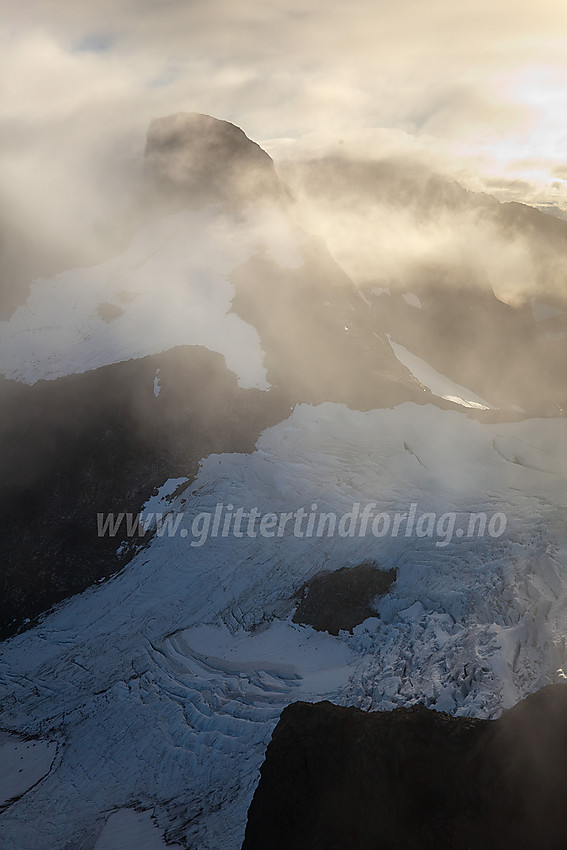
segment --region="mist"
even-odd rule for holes
[[[34,0],[5,6],[0,44],[0,464],[1,730],[0,845],[101,848],[145,822],[152,845],[240,848],[270,735],[289,703],[357,716],[367,731],[340,733],[364,792],[349,800],[335,740],[321,736],[332,769],[310,774],[304,795],[293,767],[291,828],[299,811],[319,834],[330,810],[348,825],[344,847],[384,832],[379,817],[408,844],[447,841],[449,820],[439,788],[456,804],[455,844],[471,842],[483,812],[503,826],[501,846],[522,846],[566,789],[547,728],[559,730],[567,666],[565,537],[567,305],[567,73],[564,60],[567,7],[553,0],[532,4],[498,0],[325,3],[155,0]],[[236,531],[243,517],[277,517],[277,536]],[[332,621],[299,610],[319,581]],[[374,718],[390,743],[368,762],[365,742]],[[329,516],[328,532],[304,534],[295,521]],[[276,773],[274,802],[280,814],[285,774]],[[219,506],[225,511],[222,534],[207,525]],[[486,770],[475,729],[486,728]],[[457,788],[464,766],[478,783]],[[492,720],[524,699],[503,724]],[[519,823],[515,811],[525,799],[528,817]],[[378,777],[376,800],[364,795]]]
[[[347,10],[338,3],[302,4],[232,5],[220,0],[206,5],[175,2],[64,3],[60,0],[36,0],[20,8],[6,3],[0,65],[3,82],[0,119],[3,141],[0,165],[3,205],[1,219],[4,299],[9,310],[20,298],[5,295],[37,277],[75,265],[91,264],[119,249],[129,235],[130,195],[143,156],[146,130],[153,118],[184,111],[208,113],[235,123],[271,153],[274,145],[319,136],[319,151],[342,138],[358,137],[364,147],[368,134],[381,128],[432,152],[438,165],[479,189],[491,188],[498,196],[564,209],[564,75],[562,33],[567,11],[551,0],[532,6],[482,2],[456,8],[442,0],[423,7],[411,0],[396,4],[370,4],[361,0]]]

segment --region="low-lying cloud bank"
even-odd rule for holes
[[[509,0],[471,2],[457,7],[443,0],[424,5],[412,0],[378,5],[361,0],[348,7],[336,2],[305,5],[298,3],[230,4],[223,0],[205,4],[124,0],[70,5],[62,0],[34,0],[5,10],[0,63],[3,86],[0,115],[3,144],[0,167],[4,199],[1,221],[5,281],[32,278],[71,265],[91,263],[115,249],[122,232],[116,218],[127,215],[129,196],[143,153],[145,131],[152,117],[183,111],[206,112],[235,122],[257,141],[272,140],[267,150],[319,133],[319,150],[355,135],[369,158],[376,128],[385,128],[397,144],[428,150],[440,171],[460,177],[468,187],[493,191],[498,197],[536,203],[553,210],[565,210],[565,72],[562,41],[567,11],[553,0],[518,7]]]

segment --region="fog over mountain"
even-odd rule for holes
[[[142,846],[239,847],[267,743],[284,706],[301,699],[381,711],[417,705],[459,716],[491,719],[543,685],[564,681],[565,509],[565,340],[561,258],[567,224],[534,209],[474,193],[417,163],[328,157],[277,162],[233,124],[201,113],[177,113],[150,123],[143,159],[117,217],[122,229],[101,261],[27,281],[23,273],[1,326],[2,538],[2,755],[7,765],[0,832],[7,848],[128,847],[136,834]],[[354,837],[354,802],[343,786],[338,807],[342,846],[371,847],[381,814]],[[254,799],[245,846],[261,844],[273,792],[264,782]],[[326,783],[314,775],[320,794],[304,795],[297,821],[318,823],[330,802]],[[436,762],[437,783],[449,782],[450,754]],[[466,822],[473,816],[463,798],[451,816]],[[543,846],[555,846],[559,828],[551,818]],[[407,805],[408,788],[398,786],[396,805]],[[338,750],[332,787],[342,788]],[[485,811],[486,829],[507,831]],[[518,254],[532,271],[512,286],[522,267]],[[300,826],[285,839],[301,847]]]
[[[508,3],[420,4],[252,4],[35,0],[5,9],[2,45],[0,266],[0,845],[8,850],[76,850],[292,848],[470,847],[564,847],[567,548],[567,322],[564,10],[547,0],[532,9]]]

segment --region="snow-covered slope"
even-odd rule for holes
[[[176,535],[158,535],[119,576],[65,603],[37,627],[5,643],[1,668],[1,726],[58,743],[50,773],[7,809],[0,826],[1,845],[9,850],[93,847],[119,809],[151,810],[167,838],[202,850],[239,847],[265,747],[283,707],[292,700],[325,698],[366,708],[384,709],[417,701],[458,714],[491,717],[541,685],[561,678],[565,662],[567,566],[563,522],[567,474],[563,453],[567,432],[565,420],[529,420],[513,424],[483,425],[464,414],[408,404],[386,411],[355,412],[341,405],[298,406],[287,420],[263,433],[253,454],[209,455],[195,480],[168,504],[174,518],[183,513]],[[407,512],[415,504],[416,526],[408,536],[402,524],[397,535],[297,536],[289,523],[282,536],[210,536],[198,547],[192,523],[197,515],[229,504],[261,512],[334,511],[338,517],[373,502],[377,513]],[[377,606],[377,616],[337,638],[291,623],[295,591],[316,572],[369,560],[397,571],[397,581]],[[506,515],[495,534],[459,536],[458,529],[467,529],[470,511]],[[454,511],[455,523],[451,536],[439,518]],[[436,513],[433,527],[424,515]]]
[[[152,811],[137,811],[133,809],[120,809],[109,816],[94,846],[94,850],[124,850],[129,847],[134,847],[138,850],[167,850],[171,848],[175,850],[181,850],[181,845],[177,844],[173,845],[165,843],[159,829],[152,820]]]
[[[480,409],[488,409],[492,406],[483,399],[465,387],[459,385],[440,373],[419,357],[400,344],[393,341],[388,334],[389,342],[398,359],[408,368],[415,377],[435,395],[465,407]]]
[[[302,246],[306,236],[276,207],[250,206],[238,214],[225,211],[217,204],[198,210],[186,209],[141,227],[123,254],[96,267],[70,270],[34,283],[26,303],[17,309],[8,322],[0,322],[0,370],[6,377],[31,383],[151,354],[185,344],[201,345],[225,355],[227,366],[237,374],[241,387],[268,388],[257,330],[230,311],[235,289],[229,279],[231,271],[262,249],[282,268],[299,268],[303,262]]]
[[[2,771],[0,775],[0,811],[13,800],[19,797],[44,778],[49,771],[53,762],[58,745],[52,741],[27,740],[15,735],[0,731],[0,762],[2,766]]]

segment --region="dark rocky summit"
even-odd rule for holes
[[[316,575],[302,589],[301,599],[292,619],[296,623],[312,625],[317,631],[325,631],[337,636],[340,630],[351,630],[366,619],[376,615],[372,605],[375,598],[386,593],[396,578],[396,570],[380,570],[374,563],[364,563],[350,568],[344,567],[332,572],[325,571]]]
[[[243,850],[424,850],[563,850],[567,845],[567,685],[545,686],[494,721],[452,716],[417,706],[387,712],[365,712],[324,702],[315,704],[295,703],[285,709],[269,744],[258,787],[249,810]]]
[[[286,196],[275,170],[272,159],[260,146],[248,138],[240,128],[229,122],[199,113],[179,113],[151,121],[148,132],[145,153],[145,173],[153,192],[170,202],[198,207],[208,203],[221,202],[237,205],[244,201],[279,200]]]

